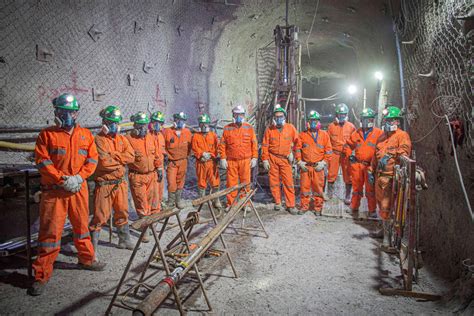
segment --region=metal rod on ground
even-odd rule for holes
[[[167,277],[161,280],[155,288],[134,310],[133,315],[150,315],[162,304],[176,284],[206,252],[209,248],[217,239],[234,219],[235,217],[249,200],[255,192],[255,188],[247,194],[245,198],[241,200],[232,208],[229,211],[219,224],[214,227],[199,243],[198,245],[180,265]]]
[[[113,224],[112,220],[113,216],[113,212],[112,210],[109,220],[109,243],[112,243],[112,234]]]

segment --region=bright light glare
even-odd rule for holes
[[[352,85],[349,85],[348,90],[349,94],[355,94],[357,92],[357,88],[354,84],[350,84]]]
[[[376,71],[374,74],[375,78],[380,81],[383,80],[383,73],[379,71]]]

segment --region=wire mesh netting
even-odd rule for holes
[[[423,128],[424,124],[417,124],[422,112],[430,111],[433,116],[434,120],[441,120],[446,114],[450,120],[460,120],[464,123],[466,139],[466,148],[469,153],[474,153],[474,135],[472,127],[473,109],[474,58],[474,30],[469,30],[473,17],[473,6],[471,0],[431,1],[427,0],[413,1],[403,0],[397,22],[398,31],[402,42],[405,73],[405,82],[408,99],[408,120],[414,133],[420,135],[428,133]]]

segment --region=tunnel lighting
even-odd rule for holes
[[[352,84],[348,86],[348,93],[351,94],[351,95],[356,93],[357,92],[357,88],[356,85]]]
[[[379,71],[376,71],[374,74],[375,78],[380,81],[383,80],[383,73]]]

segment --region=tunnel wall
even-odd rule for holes
[[[472,28],[472,20],[464,20],[455,18],[468,14],[470,1],[455,0],[438,2],[424,1],[402,1],[397,23],[401,41],[408,42],[402,45],[408,105],[408,120],[418,163],[426,170],[429,189],[420,193],[421,223],[421,245],[427,259],[446,277],[455,278],[459,275],[461,260],[468,258],[474,259],[474,223],[469,212],[461,187],[451,146],[448,125],[443,116],[447,115],[450,120],[459,120],[464,126],[464,141],[459,143],[456,149],[465,186],[472,204],[474,193],[474,168],[472,162],[474,151],[473,132],[472,128],[473,98],[473,47],[474,34]]]

